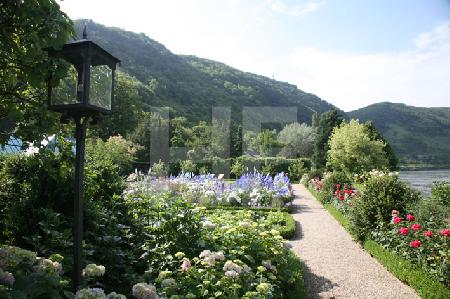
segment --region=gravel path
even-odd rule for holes
[[[409,298],[420,298],[412,289],[401,282],[390,273],[356,243],[352,240],[350,236],[340,225],[309,192],[303,185],[293,185],[296,196],[294,202],[295,212],[293,216],[297,223],[297,237],[291,243],[295,252],[302,260],[304,267],[304,275],[307,292],[310,298]]]

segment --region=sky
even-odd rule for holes
[[[450,107],[450,0],[298,0],[64,0],[59,2],[61,9],[74,19],[85,18],[107,25],[145,34],[164,45],[175,54],[188,54],[219,61],[241,70],[266,76],[293,84],[303,91],[312,93],[348,112],[378,102],[389,101],[424,107]]]

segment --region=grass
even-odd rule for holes
[[[363,245],[364,249],[380,262],[387,270],[400,280],[410,286],[424,299],[439,299],[450,298],[450,290],[434,278],[424,270],[416,266],[407,260],[397,254],[386,249],[374,241],[370,240],[366,240]],[[345,216],[332,205],[327,203],[322,205],[340,224],[343,227],[351,234],[350,229],[350,222]],[[318,201],[318,194],[314,189],[307,188]]]

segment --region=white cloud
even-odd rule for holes
[[[290,58],[292,65],[289,71],[291,82],[297,82],[299,88],[316,94],[345,110],[350,110],[362,107],[379,101],[405,102],[412,105],[421,106],[450,106],[450,32],[449,21],[419,35],[414,41],[414,47],[406,51],[394,53],[378,53],[366,54],[338,52],[310,47],[301,47],[294,50]]]
[[[271,8],[273,10],[279,13],[300,17],[304,17],[318,10],[325,2],[313,1],[308,1],[304,3],[291,6],[288,5],[284,2],[280,0],[268,0],[267,2]]]

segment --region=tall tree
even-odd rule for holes
[[[364,124],[368,132],[369,136],[371,140],[378,140],[382,141],[385,145],[383,149],[385,155],[388,160],[388,166],[390,170],[398,170],[398,166],[399,160],[394,151],[390,145],[387,141],[375,127],[372,121],[368,121]]]
[[[313,162],[313,167],[317,169],[324,170],[326,166],[327,154],[329,147],[328,141],[332,133],[334,128],[341,124],[343,119],[336,109],[334,109],[327,112],[323,113],[320,117],[317,127],[317,131],[316,140],[314,145]]]
[[[329,148],[327,162],[327,166],[333,170],[343,172],[350,176],[354,174],[360,174],[375,169],[386,169],[389,164],[384,152],[385,143],[380,140],[372,140],[368,130],[366,126],[362,124],[357,120],[352,119],[348,124],[344,122],[338,127],[334,129],[329,141]]]
[[[278,134],[278,140],[283,146],[279,154],[288,158],[307,157],[311,156],[313,147],[316,133],[314,128],[309,126],[304,123],[300,124],[296,122],[286,125]]]
[[[5,142],[13,135],[25,141],[33,141],[41,138],[43,134],[56,130],[58,123],[56,114],[47,111],[46,104],[46,90],[49,66],[46,54],[42,49],[46,47],[60,48],[74,33],[72,21],[60,9],[55,0],[29,0],[25,1],[11,0],[0,1],[0,144]],[[61,66],[57,66],[54,79],[58,80],[65,76],[66,70]]]

